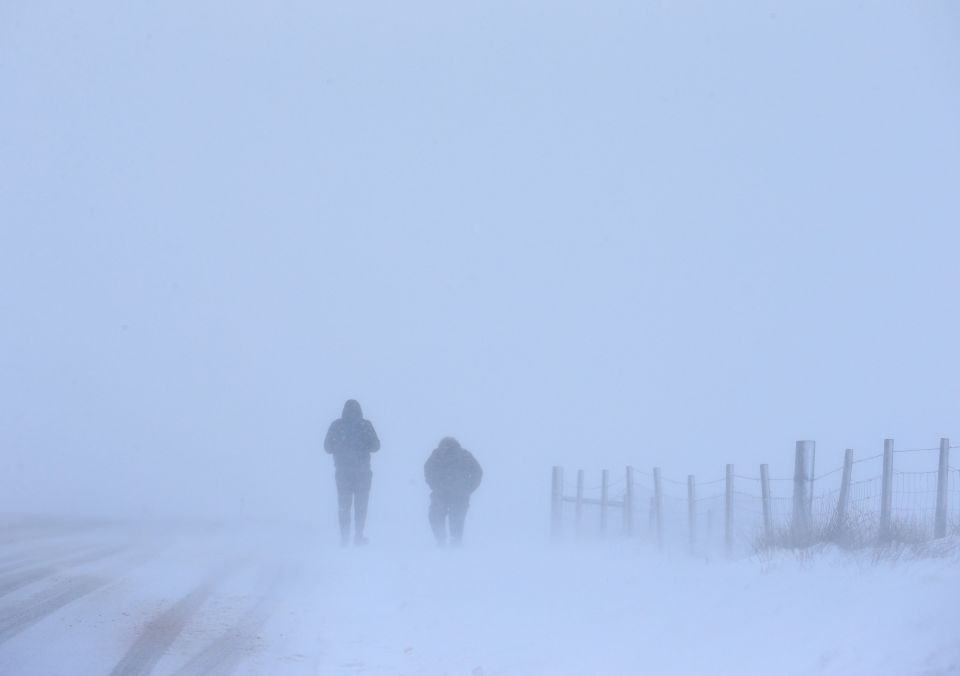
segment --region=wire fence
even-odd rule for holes
[[[681,545],[698,554],[722,547],[729,552],[771,545],[797,546],[826,540],[863,544],[888,541],[918,542],[960,532],[960,469],[949,463],[950,450],[957,448],[944,439],[939,447],[895,450],[891,440],[886,441],[884,453],[857,458],[848,450],[843,463],[815,474],[813,442],[798,442],[794,477],[770,477],[764,464],[757,475],[727,466],[724,476],[700,482],[692,475],[685,480],[663,474],[658,467],[649,472],[630,467],[615,473],[602,471],[599,484],[594,474],[588,488],[584,470],[571,477],[558,467],[553,468],[552,521],[554,536],[573,535],[580,538],[624,536],[653,539],[665,548]],[[933,469],[913,471],[899,470],[898,456],[929,453]]]

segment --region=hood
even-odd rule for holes
[[[351,399],[346,401],[343,408],[342,418],[348,420],[357,420],[362,419],[363,416],[360,404],[355,400]]]
[[[454,450],[457,450],[461,448],[460,444],[455,438],[451,437],[445,437],[439,442],[438,450],[444,453]]]

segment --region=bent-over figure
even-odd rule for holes
[[[483,473],[481,466],[470,452],[460,446],[459,442],[451,437],[445,437],[432,453],[424,466],[425,479],[431,490],[431,500],[429,510],[429,521],[438,544],[442,546],[447,543],[447,523],[449,519],[449,535],[451,544],[459,545],[462,540],[465,519],[471,494],[477,489],[481,482]]]

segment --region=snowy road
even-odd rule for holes
[[[4,527],[0,543],[0,674],[8,675],[393,674],[429,675],[558,674],[960,674],[960,558],[953,552],[942,558],[878,563],[829,551],[802,563],[791,556],[769,561],[708,562],[660,556],[636,547],[500,547],[445,551],[387,544],[354,550],[300,544],[301,531],[207,528],[150,529],[87,524],[30,523]]]

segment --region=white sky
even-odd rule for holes
[[[904,445],[934,446],[941,435],[960,437],[957,297],[960,290],[960,10],[950,2],[878,3],[428,3],[205,2],[72,4],[13,0],[0,7],[0,510],[136,513],[193,510],[332,514],[332,470],[320,444],[346,397],[358,397],[382,437],[372,513],[390,499],[421,509],[421,464],[441,436],[455,434],[486,466],[485,503],[523,506],[525,518],[545,520],[550,464],[589,468],[662,465],[671,476],[718,476],[725,461],[789,472],[794,439],[816,438],[822,466],[838,464],[846,445],[876,453],[887,435]]]

